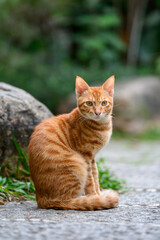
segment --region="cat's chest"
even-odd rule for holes
[[[77,150],[80,152],[89,153],[89,152],[94,156],[109,140],[111,136],[111,130],[109,131],[103,131],[105,132],[98,131],[91,133],[93,134],[88,136],[88,137],[84,134],[85,135],[81,134],[79,137],[81,144],[77,144]]]

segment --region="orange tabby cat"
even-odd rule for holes
[[[80,77],[77,76],[76,80],[77,108],[70,113],[57,116],[41,122],[35,129],[31,137],[29,147],[29,162],[31,175],[36,189],[36,197],[39,208],[55,208],[64,209],[87,210],[101,209],[110,208],[116,206],[118,202],[118,194],[113,191],[100,192],[97,167],[94,159],[97,152],[109,141],[112,131],[112,115],[114,84],[114,76],[112,76],[104,83],[102,87],[89,87],[85,81]]]

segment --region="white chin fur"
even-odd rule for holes
[[[103,123],[108,122],[108,121],[110,117],[109,115],[107,116],[102,116],[98,118],[97,117],[92,119],[92,120],[102,122]]]

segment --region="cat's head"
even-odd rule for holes
[[[105,82],[101,87],[89,87],[88,85],[81,77],[77,76],[76,81],[76,86],[77,104],[80,114],[84,116],[82,117],[96,121],[103,121],[105,122],[111,114],[112,112],[113,104],[114,84],[114,76],[112,76],[108,79]]]

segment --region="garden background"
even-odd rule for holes
[[[115,74],[117,83],[125,78],[129,80],[131,76],[160,75],[160,0],[150,1],[152,0],[106,0],[30,0],[26,1],[20,0],[0,0],[0,80],[26,90],[42,102],[47,105],[54,114],[58,112],[59,103],[64,100],[68,95],[74,91],[75,80],[75,76],[79,75],[85,79],[89,84],[100,84],[106,80],[109,76]]]

